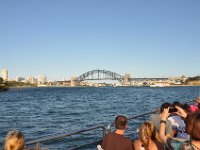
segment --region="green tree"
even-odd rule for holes
[[[2,84],[4,80],[2,79],[4,78],[0,77],[0,84]]]

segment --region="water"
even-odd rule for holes
[[[86,87],[82,88],[76,87],[78,88],[36,88],[12,89],[7,92],[0,93],[0,142],[2,147],[3,140],[8,131],[13,128],[20,129],[25,135],[27,141],[50,135],[56,135],[80,130],[96,126],[97,125],[107,125],[113,122],[115,117],[120,114],[130,117],[158,108],[164,102],[182,101],[182,102],[199,96],[199,87],[174,87],[160,88],[138,87],[116,87],[88,88]],[[54,149],[68,149],[71,147],[93,141],[102,137],[102,130],[98,130],[90,133],[86,133],[79,136],[75,136],[69,137],[63,140],[52,143],[50,142],[43,146],[53,150]],[[129,132],[131,132],[147,118],[143,117],[129,122]]]

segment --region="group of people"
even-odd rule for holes
[[[132,141],[128,138],[124,136],[125,131],[128,126],[128,122],[126,117],[121,115],[116,117],[115,121],[115,125],[116,129],[114,133],[110,132],[103,138],[102,146],[98,145],[98,150],[200,150],[200,98],[196,98],[194,105],[182,104],[178,102],[174,102],[173,104],[169,103],[163,103],[160,108],[160,112],[157,114],[152,114],[149,119],[149,121],[145,121],[141,126],[139,132],[139,139],[135,139]]]
[[[145,121],[141,126],[139,131],[140,135],[139,139],[132,141],[124,136],[125,131],[128,127],[128,119],[124,116],[120,115],[115,118],[115,125],[116,129],[115,132],[109,132],[103,139],[102,146],[98,145],[98,150],[200,150],[200,98],[196,98],[195,104],[193,105],[182,104],[178,102],[174,102],[173,104],[169,103],[165,103],[161,105],[159,114],[152,114],[149,119],[149,121]],[[7,135],[5,139],[4,150],[26,150],[25,141],[24,135],[18,130],[11,130]]]

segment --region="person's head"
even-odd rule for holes
[[[146,149],[148,149],[149,141],[151,140],[155,140],[160,141],[159,136],[155,128],[155,127],[151,122],[147,121],[143,123],[140,128],[140,138],[142,143]]]
[[[160,108],[160,112],[161,114],[164,110],[164,109],[169,107],[173,105],[172,104],[167,102],[165,103],[163,103]]]
[[[190,106],[186,103],[185,102],[182,106],[182,107],[184,110],[184,111],[188,113],[189,112],[191,112]]]
[[[183,107],[181,103],[177,101],[175,101],[174,103],[173,101],[173,106],[177,106],[182,108]]]
[[[16,130],[11,130],[6,136],[5,141],[4,150],[22,150],[24,148],[25,144],[25,140],[24,136],[20,131]]]
[[[121,115],[120,115],[116,117],[115,120],[115,125],[116,129],[121,130],[125,130],[128,126],[128,122],[126,117]]]
[[[185,121],[186,125],[186,132],[190,135],[191,139],[196,141],[200,141],[200,112],[193,112],[195,113],[188,114],[188,115]]]

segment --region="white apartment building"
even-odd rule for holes
[[[2,70],[2,77],[4,80],[8,80],[8,72],[5,68],[3,69]]]
[[[39,76],[38,79],[38,84],[43,84],[47,82],[47,77],[45,76]]]
[[[38,79],[32,76],[31,76],[27,78],[26,81],[27,82],[31,83],[32,84],[37,84],[38,81],[36,80]]]

